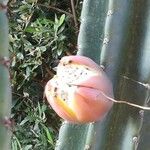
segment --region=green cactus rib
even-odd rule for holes
[[[98,63],[100,51],[101,48],[101,64],[105,66],[105,70],[113,83],[114,87],[115,99],[126,100],[133,103],[141,105],[149,105],[149,86],[145,86],[145,83],[149,84],[150,80],[150,71],[149,67],[150,61],[150,45],[149,47],[150,39],[150,1],[146,0],[147,1],[136,0],[132,1],[126,0],[111,0],[107,1],[93,0],[84,0],[82,14],[80,34],[78,39],[79,51],[78,55],[84,55],[90,57]],[[67,123],[63,124],[60,130],[58,142],[56,146],[56,150],[83,150],[87,149],[96,150],[131,150],[135,149],[142,150],[149,150],[150,144],[149,140],[150,136],[150,111],[143,112],[145,111],[122,104],[115,104],[112,110],[102,122],[95,123],[91,123],[87,125],[75,125]],[[102,44],[100,38],[104,39]],[[102,35],[104,32],[104,38]]]
[[[81,25],[79,34],[78,39],[78,55],[81,55],[89,57],[99,64],[100,62],[100,51],[103,44],[103,33],[105,22],[107,11],[108,0],[84,0],[82,9],[81,18]]]
[[[143,105],[148,105],[149,95],[149,86],[144,85],[149,84],[149,80],[150,74],[149,67],[150,48],[148,44],[150,36],[149,31],[149,26],[150,10],[149,12],[150,1],[143,1],[137,0],[133,1],[121,0],[109,0],[109,9],[110,15],[107,16],[105,27],[105,36],[106,42],[102,48],[101,59],[101,63],[106,67],[106,71],[113,82],[115,95],[116,99],[125,100],[136,104]],[[123,150],[131,150],[135,149],[142,150],[149,150],[150,144],[147,139],[150,139],[150,131],[149,133],[150,123],[148,116],[150,119],[150,112],[146,111],[144,114],[142,110],[121,104],[116,104],[113,108],[112,112],[108,118],[107,116],[107,122],[103,122],[103,127],[101,131],[100,139],[102,139],[99,143],[99,149],[108,150],[108,149]]]
[[[9,73],[9,61],[8,42],[8,21],[6,15],[6,5],[7,1],[3,1],[1,0],[0,3],[0,138],[0,149],[3,150],[9,150],[10,148],[11,128],[10,114],[11,104],[11,94],[10,90]]]
[[[107,5],[108,1],[106,0],[84,0],[83,5],[81,17],[81,25],[78,40],[78,46],[79,52],[78,50],[78,55],[82,55],[87,56],[91,58],[96,62],[99,63],[100,61],[100,50],[102,46],[103,42],[103,32],[107,11]],[[93,143],[96,137],[95,134],[95,125],[96,127],[98,126],[93,123],[80,125],[76,125],[69,123],[65,122],[61,127],[59,133],[59,138],[56,145],[55,149],[58,150],[80,150],[89,149]]]

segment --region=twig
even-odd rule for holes
[[[75,10],[74,1],[75,0],[71,0],[71,7],[73,15],[74,23],[75,23],[75,27],[77,30],[78,32],[78,24]]]
[[[79,0],[77,0],[75,6],[76,9],[78,6]]]
[[[124,104],[137,108],[144,110],[150,110],[150,107],[144,106],[143,106],[136,104],[126,101],[118,100],[112,98],[105,94],[104,92],[100,91],[101,94],[106,98],[111,101],[115,103]],[[81,85],[79,85],[81,86],[73,84],[68,84],[71,85],[78,86],[81,87],[85,87]],[[100,95],[97,95],[97,99],[98,97]]]
[[[50,5],[48,6],[47,6],[43,4],[36,4],[39,6],[45,7],[49,9],[52,9],[65,14],[73,18],[73,15],[63,10]]]
[[[122,77],[125,79],[126,79],[139,84],[143,86],[148,89],[150,89],[150,85],[146,83],[143,83],[139,81],[133,79],[123,75]]]
[[[150,107],[142,106],[132,103],[125,101],[119,101],[112,98],[108,96],[103,92],[101,90],[101,94],[111,101],[117,103],[121,104],[125,104],[138,108],[145,110],[150,110]]]

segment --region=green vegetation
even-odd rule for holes
[[[72,13],[72,8],[70,2],[58,0],[52,0],[54,1],[46,0],[41,2],[40,0],[24,0],[22,1],[18,0],[16,1],[10,1],[8,7],[8,16],[10,21],[9,25],[10,25],[9,37],[10,43],[11,72],[12,86],[13,103],[12,108],[12,119],[14,123],[13,129],[12,142],[12,150],[28,150],[32,149],[37,150],[52,150],[56,141],[57,135],[58,137],[58,132],[61,121],[50,107],[44,97],[43,93],[45,84],[48,80],[52,78],[55,73],[55,68],[58,63],[60,58],[65,55],[76,54],[76,42],[78,30],[76,25],[75,18]],[[79,11],[76,15],[80,14],[81,5],[79,1],[73,6]]]

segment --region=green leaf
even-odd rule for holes
[[[52,137],[47,127],[46,129],[45,129],[48,140],[48,142],[54,146],[53,138]]]
[[[20,126],[24,125],[24,124],[30,120],[28,116],[24,118],[25,119],[21,121]]]
[[[24,150],[30,150],[34,147],[31,145],[26,145],[24,148]]]
[[[23,60],[24,58],[23,54],[21,53],[17,53],[17,57],[19,60]]]
[[[33,27],[30,26],[26,28],[25,31],[26,32],[30,33],[34,33],[38,31],[37,30],[35,27]]]
[[[59,28],[64,22],[65,20],[65,14],[64,14],[60,17],[58,25]]]

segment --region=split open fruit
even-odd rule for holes
[[[45,92],[47,99],[51,106],[60,117],[70,122],[77,123],[83,123],[94,122],[102,119],[107,113],[110,109],[113,103],[104,95],[106,95],[112,98],[113,98],[113,90],[112,85],[110,81],[103,70],[93,61],[89,58],[82,56],[66,56],[61,59],[59,64],[57,68],[57,72],[55,76],[50,80],[47,83],[45,88]]]

